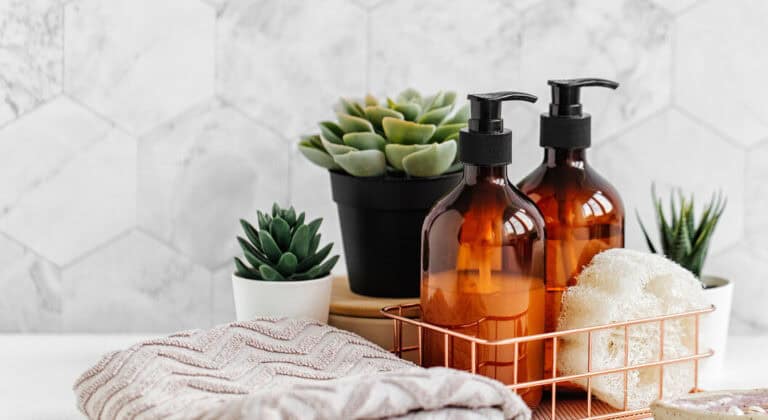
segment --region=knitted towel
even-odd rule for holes
[[[77,380],[74,389],[80,410],[91,419],[246,419],[283,419],[433,418],[528,419],[531,413],[519,398],[500,383],[484,377],[445,368],[423,369],[397,358],[383,349],[354,334],[309,320],[265,319],[225,324],[206,331],[194,330],[139,343],[125,350],[109,353]]]

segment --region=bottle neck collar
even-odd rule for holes
[[[463,171],[465,184],[474,185],[480,183],[491,183],[501,185],[506,185],[507,181],[507,165],[474,165],[465,163]]]
[[[587,165],[586,152],[586,148],[572,149],[545,147],[545,150],[543,162],[547,167],[564,166],[569,166],[579,168],[583,168]]]

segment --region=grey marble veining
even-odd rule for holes
[[[524,90],[540,95],[540,103],[505,106],[506,126],[513,129],[515,142],[510,178],[516,182],[542,161],[538,141],[538,116],[549,103],[548,77],[602,76],[621,81],[620,90],[585,89],[582,102],[593,117],[595,147],[588,153],[595,167],[620,189],[626,207],[628,247],[645,249],[634,213],[651,223],[650,184],[655,181],[661,194],[679,186],[702,202],[719,188],[728,195],[728,208],[716,233],[705,272],[731,278],[736,285],[732,329],[738,333],[768,332],[768,319],[762,312],[768,274],[768,122],[761,79],[768,70],[768,53],[759,44],[767,36],[768,5],[758,0],[735,3],[724,0],[518,1],[296,0],[10,0],[0,3],[0,281],[0,331],[141,332],[203,327],[233,319],[230,277],[240,217],[250,218],[276,200],[325,219],[321,232],[342,253],[339,223],[327,173],[303,159],[295,145],[299,135],[316,131],[316,122],[334,118],[332,107],[338,96],[393,95],[410,86],[426,91],[453,89],[461,95],[480,90]]]
[[[7,0],[0,3],[0,67],[2,71],[0,75],[0,124],[5,123],[33,109],[51,98],[61,91],[62,77],[63,31],[63,8],[61,0]]]

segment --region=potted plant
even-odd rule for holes
[[[238,237],[245,261],[235,256],[236,271],[232,274],[232,281],[237,320],[248,320],[258,316],[309,317],[327,323],[330,302],[332,282],[330,272],[338,260],[338,255],[327,258],[334,243],[320,247],[321,235],[317,232],[323,220],[319,218],[305,224],[305,212],[297,215],[293,207],[284,210],[274,203],[271,215],[257,212],[258,229],[246,220],[240,220],[246,237]]]
[[[306,158],[330,172],[333,199],[337,203],[350,287],[355,293],[377,297],[415,297],[419,296],[420,274],[421,230],[425,216],[434,203],[459,183],[461,166],[456,159],[458,131],[467,125],[468,107],[455,107],[455,92],[442,92],[426,97],[410,88],[393,100],[388,97],[383,104],[369,94],[362,102],[341,99],[337,122],[325,121],[319,123],[320,134],[302,137],[298,148]]]
[[[652,252],[659,252],[692,272],[701,282],[706,298],[717,308],[714,312],[702,318],[700,329],[700,347],[714,350],[713,357],[703,360],[700,364],[700,382],[704,387],[716,383],[722,371],[728,333],[733,292],[733,285],[730,280],[714,276],[702,275],[702,269],[705,263],[711,239],[718,222],[726,206],[726,202],[721,193],[715,194],[706,206],[698,219],[694,213],[694,198],[686,199],[681,190],[673,191],[670,200],[671,219],[667,218],[661,201],[653,188],[652,193],[661,246],[660,250],[654,244],[638,215],[638,219],[648,246]]]

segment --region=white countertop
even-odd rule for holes
[[[145,335],[0,335],[0,419],[79,419],[83,417],[77,410],[71,386],[77,377],[108,351],[125,348],[138,341],[151,336]],[[729,338],[725,365],[728,372],[720,387],[724,389],[764,387],[768,385],[768,337],[736,337]]]

